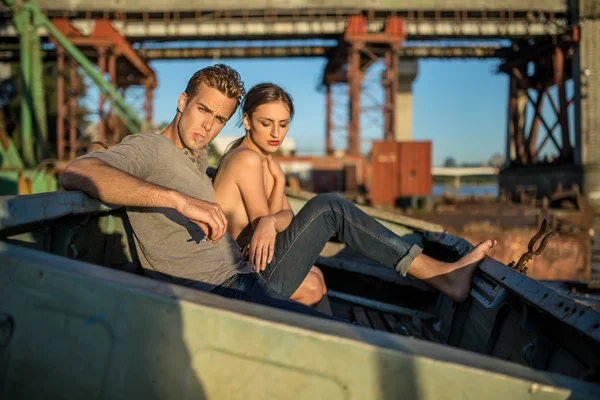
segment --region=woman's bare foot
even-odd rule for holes
[[[427,282],[439,290],[455,302],[461,302],[467,299],[470,291],[472,277],[479,263],[486,255],[496,242],[492,240],[488,240],[479,244],[467,254],[457,261],[453,263],[445,263],[426,256],[422,254],[416,257],[412,263],[408,272],[413,276]]]
[[[446,294],[450,299],[456,302],[462,302],[466,300],[470,292],[472,278],[481,260],[486,256],[490,249],[494,247],[496,241],[488,240],[481,243],[460,259],[453,264],[453,271],[446,275],[449,282],[449,290]]]

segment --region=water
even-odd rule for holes
[[[432,196],[438,196],[442,195],[447,192],[452,193],[458,196],[490,196],[497,197],[499,192],[498,187],[495,183],[490,185],[461,185],[457,190],[453,186],[439,185],[434,185],[432,189]]]

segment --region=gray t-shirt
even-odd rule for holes
[[[127,207],[127,213],[134,232],[134,236],[140,262],[147,275],[165,279],[172,279],[153,273],[153,271],[172,276],[174,282],[182,284],[193,284],[189,280],[218,285],[237,273],[251,273],[248,263],[244,261],[238,245],[231,235],[227,234],[216,244],[204,240],[205,235],[198,225],[193,223],[173,209],[167,208],[141,208]],[[96,158],[131,175],[151,183],[177,191],[201,200],[215,202],[215,195],[211,180],[206,174],[208,156],[205,149],[196,160],[188,149],[180,149],[168,138],[158,134],[144,133],[126,136],[121,143],[109,149],[90,153],[81,158]]]

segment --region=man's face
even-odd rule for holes
[[[201,84],[197,94],[194,98],[189,98],[184,92],[180,95],[178,103],[178,109],[182,113],[177,127],[182,146],[195,153],[208,145],[218,134],[234,113],[237,107],[237,100],[228,97],[217,89]]]

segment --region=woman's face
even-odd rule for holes
[[[244,115],[243,122],[245,129],[250,132],[250,139],[262,152],[270,154],[276,152],[285,138],[288,131],[290,120],[290,113],[284,102],[274,102],[261,105],[257,107],[251,116]]]

